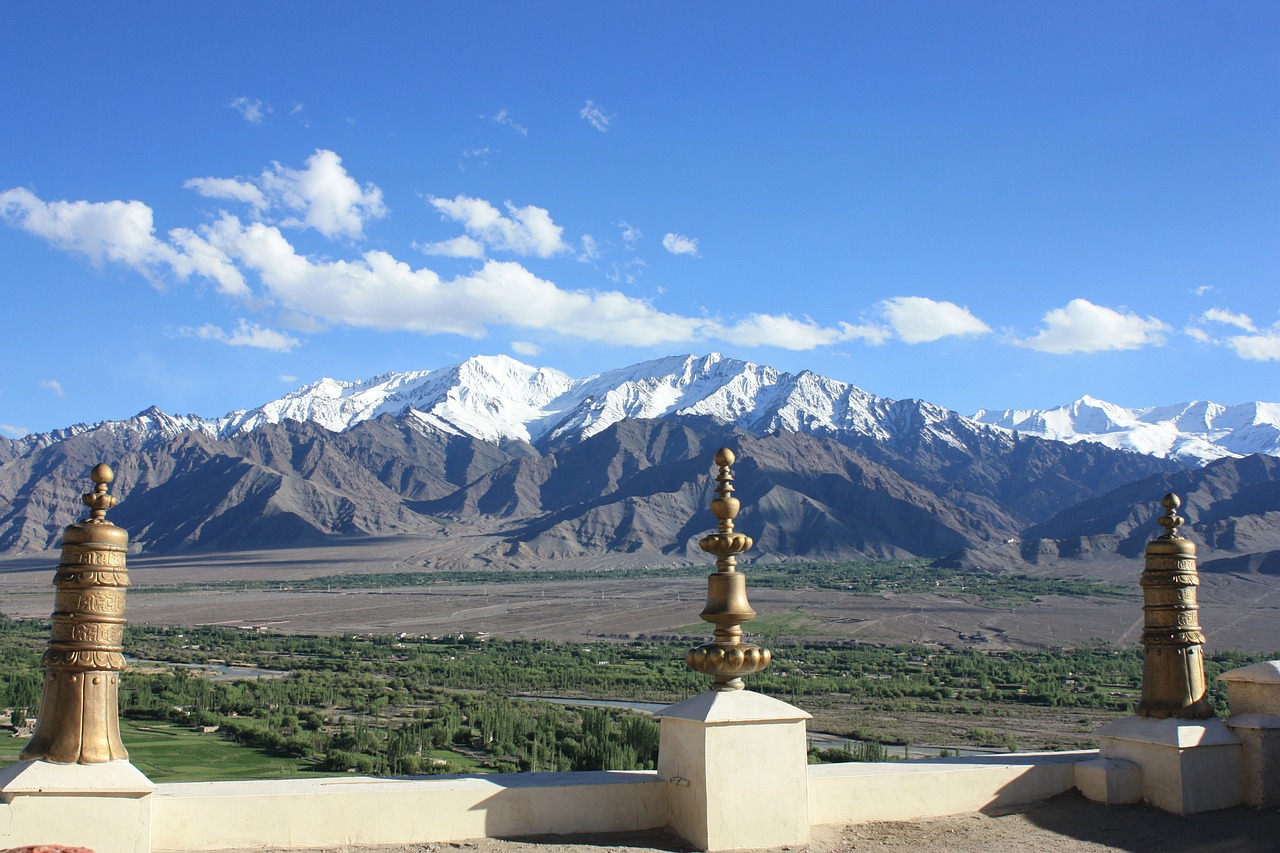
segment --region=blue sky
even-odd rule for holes
[[[5,4],[0,10],[0,263],[7,323],[0,349],[0,435],[129,416],[147,406],[211,416],[259,404],[323,376],[352,380],[498,353],[584,375],[663,355],[717,351],[792,371],[810,369],[888,397],[920,397],[956,409],[1056,406],[1088,393],[1126,406],[1280,399],[1280,12],[1275,3],[854,3],[475,3]]]

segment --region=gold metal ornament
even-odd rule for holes
[[[747,599],[745,577],[736,570],[736,558],[755,544],[750,537],[734,531],[733,520],[740,510],[740,501],[733,496],[733,478],[731,469],[736,457],[728,448],[722,448],[716,453],[714,461],[719,468],[716,491],[718,496],[711,501],[711,509],[718,521],[718,532],[699,540],[702,550],[715,555],[717,571],[708,577],[708,598],[699,618],[716,625],[714,632],[715,640],[691,650],[686,657],[687,664],[696,671],[714,676],[713,691],[730,691],[743,689],[742,676],[764,670],[771,662],[771,651],[743,641],[741,624],[757,617]]]
[[[107,464],[97,464],[89,474],[96,488],[81,499],[91,509],[88,517],[65,528],[60,562],[53,581],[56,590],[50,642],[42,660],[45,674],[35,733],[19,757],[23,760],[39,759],[64,764],[94,764],[129,758],[120,738],[118,715],[118,689],[120,673],[124,667],[123,646],[125,590],[129,585],[125,560],[128,542],[128,532],[106,520],[106,511],[116,505],[118,499],[106,492],[115,475]]]
[[[1135,712],[1139,716],[1154,718],[1206,719],[1215,716],[1208,699],[1204,663],[1204,636],[1198,623],[1196,546],[1177,531],[1185,520],[1175,513],[1182,502],[1171,492],[1160,501],[1167,513],[1158,520],[1165,532],[1145,547],[1145,565],[1141,580],[1144,600],[1144,628],[1141,641],[1144,648],[1144,666],[1141,699]]]

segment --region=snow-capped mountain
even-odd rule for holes
[[[1131,409],[1086,396],[1068,405],[1046,410],[981,410],[973,416],[973,420],[1044,438],[1072,443],[1084,441],[1098,443],[1117,449],[1203,465],[1215,459],[1244,456],[1256,453],[1280,456],[1280,404],[1257,402],[1226,406],[1204,400],[1161,407]]]
[[[761,434],[777,430],[817,434],[849,433],[882,441],[936,426],[938,441],[960,445],[945,425],[959,415],[922,401],[898,401],[875,396],[855,386],[805,371],[794,374],[712,353],[704,356],[672,356],[576,379],[558,370],[529,366],[506,356],[480,356],[436,370],[386,374],[355,382],[324,378],[255,408],[231,412],[219,418],[169,415],[152,407],[127,420],[84,425],[16,440],[14,446],[22,450],[48,445],[73,436],[101,430],[120,437],[130,446],[195,430],[218,440],[244,435],[267,425],[288,421],[311,422],[338,434],[385,413],[405,417],[432,431],[496,442],[518,440],[534,444],[584,440],[627,418],[706,418]],[[964,419],[968,429],[990,429]]]
[[[554,369],[532,367],[505,356],[476,357],[435,371],[389,374],[354,383],[324,379],[257,408],[231,414],[209,425],[215,435],[223,438],[287,419],[315,422],[337,433],[383,413],[407,414],[435,430],[492,441],[517,440],[532,442],[587,438],[626,418],[703,417],[761,432],[779,428],[801,432],[832,432],[850,429],[880,438],[888,437],[879,417],[893,404],[847,384],[809,373],[785,374],[770,367],[713,355],[663,358],[576,379]]]
[[[128,498],[116,515],[151,553],[321,544],[335,537],[419,535],[438,529],[484,532],[475,542],[507,560],[633,549],[680,553],[700,528],[709,453],[726,444],[742,451],[737,474],[757,502],[743,511],[768,547],[780,555],[940,556],[1004,541],[1076,504],[1137,481],[1184,470],[1193,463],[1149,453],[1124,452],[1095,444],[1021,438],[1012,430],[1034,422],[1054,425],[1056,438],[1119,423],[1126,410],[1081,404],[1071,418],[1009,412],[1007,423],[987,424],[919,400],[892,400],[808,371],[793,374],[715,354],[658,359],[581,378],[502,357],[479,357],[435,370],[386,374],[358,382],[323,379],[266,404],[217,418],[171,416],[152,407],[131,418],[0,442],[0,555],[50,548],[78,509],[86,470],[105,459],[117,470],[116,489]],[[1275,447],[1255,413],[1207,408],[1200,415],[1227,451],[1248,439]],[[1168,418],[1188,430],[1197,413],[1186,408]]]
[[[879,442],[916,439],[923,434],[930,443],[961,448],[976,431],[996,441],[1012,441],[1009,430],[1067,443],[1094,442],[1125,451],[1199,465],[1221,458],[1260,453],[1280,456],[1280,404],[1256,402],[1227,407],[1212,402],[1195,402],[1157,408],[1129,409],[1090,397],[1050,410],[981,410],[971,419],[923,401],[881,398],[853,385],[805,371],[794,374],[715,354],[671,356],[576,379],[552,368],[529,366],[506,356],[480,356],[435,370],[388,373],[358,382],[322,378],[263,405],[214,418],[170,415],[152,407],[128,420],[76,426],[11,442],[9,456],[99,430],[115,436],[125,448],[138,448],[191,431],[221,440],[248,434],[266,425],[292,421],[315,424],[337,434],[385,413],[400,417],[429,432],[470,437],[493,443],[520,441],[544,447],[585,440],[626,419],[703,418],[760,435],[778,430],[818,435],[855,436]]]

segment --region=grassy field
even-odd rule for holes
[[[331,776],[336,774],[316,770],[311,762],[271,755],[261,750],[235,744],[214,734],[203,734],[165,722],[145,723],[121,720],[121,733],[132,763],[154,782],[226,781]],[[27,742],[26,738],[0,737],[0,766],[15,762]]]
[[[314,762],[274,755],[262,750],[233,743],[213,733],[204,734],[166,722],[142,722],[121,719],[121,736],[129,752],[130,761],[153,782],[184,782],[262,780],[346,775],[319,769]],[[469,773],[489,773],[475,759],[451,750],[431,750],[430,757],[447,761]],[[16,761],[27,742],[26,738],[0,736],[0,768]]]

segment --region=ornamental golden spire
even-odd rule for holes
[[[106,492],[115,475],[107,464],[97,464],[89,474],[96,488],[81,498],[90,510],[89,517],[65,528],[60,562],[54,577],[55,601],[50,642],[42,659],[45,675],[37,725],[33,736],[20,756],[22,760],[40,759],[63,764],[94,764],[129,758],[120,738],[118,716],[118,676],[124,665],[122,642],[125,623],[125,589],[129,585],[125,560],[129,534],[106,519],[106,511],[116,505],[118,499]]]
[[[1141,699],[1135,712],[1139,716],[1158,718],[1205,719],[1215,715],[1208,700],[1204,664],[1204,636],[1198,623],[1196,549],[1194,543],[1183,537],[1178,530],[1185,520],[1175,513],[1182,501],[1171,492],[1160,501],[1166,512],[1158,521],[1165,533],[1146,545],[1145,565],[1141,580],[1144,599],[1144,628],[1141,641],[1144,648],[1144,667]]]
[[[743,689],[742,676],[765,669],[771,663],[771,653],[766,649],[742,641],[741,624],[757,617],[747,600],[745,577],[736,571],[736,558],[755,544],[750,537],[734,531],[733,520],[740,510],[740,501],[733,496],[733,477],[730,468],[735,460],[734,452],[722,447],[713,458],[719,469],[716,492],[718,496],[711,501],[711,509],[718,522],[718,532],[704,537],[699,544],[703,550],[716,556],[717,571],[709,575],[707,603],[699,618],[716,625],[714,632],[715,640],[691,650],[685,659],[693,670],[714,676],[713,690],[730,691]]]

